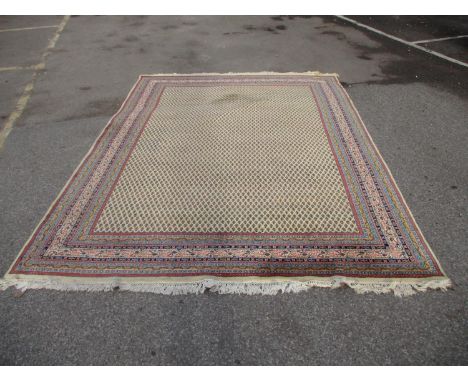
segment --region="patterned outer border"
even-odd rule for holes
[[[387,167],[369,135],[354,106],[335,75],[323,75],[314,73],[292,74],[251,74],[141,75],[124,103],[108,124],[21,251],[4,280],[18,279],[83,281],[86,277],[102,283],[106,278],[124,278],[153,283],[186,281],[220,277],[244,281],[285,277],[291,280],[310,280],[343,277],[353,280],[402,280],[440,279],[449,282],[416,224]],[[157,106],[164,86],[199,85],[203,87],[234,84],[308,85],[320,112],[323,124],[348,193],[360,231],[354,235],[336,233],[291,235],[285,234],[240,235],[228,234],[132,234],[118,235],[93,231],[93,225],[103,207],[150,116]]]

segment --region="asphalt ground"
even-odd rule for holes
[[[304,293],[269,296],[221,295],[213,294],[173,296],[125,292],[84,293],[37,290],[20,294],[11,289],[0,293],[0,364],[108,364],[329,365],[373,365],[468,364],[467,296],[467,221],[468,69],[332,17],[71,17],[59,35],[56,27],[9,31],[4,29],[59,25],[63,17],[0,17],[0,123],[10,128],[0,153],[0,274],[5,273],[20,249],[110,117],[115,113],[140,73],[295,71],[337,72],[355,104],[400,187],[421,228],[455,287],[451,292],[431,291],[404,298],[387,295],[358,295],[350,289],[312,289]],[[466,34],[466,18],[375,18],[363,17],[356,20],[410,41]],[[459,60],[466,59],[466,44],[454,47],[451,39],[437,48]]]

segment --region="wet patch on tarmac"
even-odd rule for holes
[[[266,26],[256,26],[252,25],[248,24],[250,25],[245,25],[243,28],[248,31],[262,31],[269,32],[273,34],[277,34],[279,33],[277,28],[276,27]]]
[[[464,35],[468,35],[468,16],[352,16],[351,18],[366,25],[373,27],[386,33],[394,35],[407,41],[415,41],[425,39],[445,38],[449,36]]]
[[[289,15],[287,16],[274,16],[270,17],[272,20],[277,21],[291,20],[300,19],[309,19],[315,16],[303,15]]]
[[[120,43],[109,46],[102,46],[101,48],[102,50],[111,52],[112,51],[115,49],[122,49],[126,47],[122,44],[118,44]]]
[[[372,60],[375,55],[389,53],[389,45],[391,45],[393,54],[401,57],[396,60],[387,60],[378,64],[383,76],[360,83],[387,85],[387,84],[425,83],[434,87],[448,91],[462,98],[468,99],[468,70],[460,65],[453,64],[438,57],[417,50],[367,30],[361,29],[359,30],[369,38],[380,44],[376,47],[370,47],[350,40],[345,33],[332,30],[326,30],[321,33],[336,36],[337,39],[345,41],[354,47],[359,52],[357,57],[366,60]],[[339,26],[355,28],[348,23],[339,19],[331,17],[324,17],[324,21],[329,21],[330,19]],[[347,87],[353,84],[342,83]],[[329,24],[332,29],[334,24]]]
[[[134,42],[139,41],[139,37],[138,37],[134,35],[129,35],[124,38],[124,41],[129,42]]]
[[[67,121],[72,120],[89,118],[103,116],[112,116],[118,110],[121,105],[123,100],[119,97],[115,97],[113,98],[103,99],[95,101],[91,101],[86,104],[79,112],[72,114],[64,118],[63,121]]]
[[[176,25],[164,25],[160,27],[162,28],[160,29],[166,30],[176,29],[180,28]]]
[[[322,34],[335,37],[339,41],[347,43],[356,50],[356,57],[364,61],[374,61],[380,70],[380,74],[370,74],[368,80],[350,83],[342,82],[345,87],[360,84],[377,84],[381,85],[423,83],[449,92],[463,98],[468,99],[468,69],[427,53],[423,52],[370,31],[359,28],[345,21],[332,16],[322,16],[323,24],[313,28]],[[433,26],[433,38],[465,32],[468,28],[463,23],[463,18],[449,18],[443,19],[423,16],[405,17],[383,16],[378,18],[379,22],[387,20],[389,33],[394,32],[394,35],[408,36],[412,33],[413,37],[407,41],[415,41],[418,35],[428,37],[428,32]],[[312,16],[273,16],[269,19],[279,22],[287,28],[299,19],[307,19]],[[358,39],[354,38],[352,33],[347,33],[347,30],[358,31],[377,44],[360,43]],[[453,55],[455,44],[459,44],[461,52],[466,55],[466,41],[462,40],[452,43],[450,49]],[[249,31],[266,30],[276,30],[271,27],[258,27],[250,25],[243,27]],[[376,24],[377,17],[362,17],[363,21],[358,17],[351,17],[365,23],[369,18],[373,18]],[[377,24],[373,27],[379,28]],[[316,38],[315,33],[312,39]]]

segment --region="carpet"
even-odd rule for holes
[[[347,285],[360,293],[370,292],[406,295],[429,289],[447,289],[450,283],[413,218],[396,184],[351,101],[335,74],[303,73],[197,74],[189,75],[141,75],[119,110],[110,121],[23,248],[0,284],[3,289],[12,286],[22,289],[42,288],[92,291],[117,289],[172,294],[201,293],[209,289],[218,293],[274,294],[280,292],[298,292],[314,286],[332,288]]]

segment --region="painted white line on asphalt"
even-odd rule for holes
[[[43,63],[39,63],[39,64],[28,66],[20,66],[4,67],[0,67],[0,72],[10,71],[27,70],[41,70],[44,68],[44,64]]]
[[[48,25],[46,26],[27,27],[18,28],[2,29],[0,29],[0,33],[5,32],[13,32],[18,31],[31,30],[49,28],[56,28],[60,25]]]
[[[448,40],[464,38],[468,37],[468,35],[458,35],[460,36],[455,36],[442,38],[423,40],[413,41],[414,44],[430,43],[433,42],[444,41]]]
[[[336,15],[336,17],[368,30],[404,44],[413,48],[420,50],[438,57],[450,62],[466,67],[468,67],[468,63],[463,62],[442,54],[427,48],[420,46],[413,42],[409,42],[397,37],[386,33],[374,28],[358,22],[350,18],[340,15]]]

